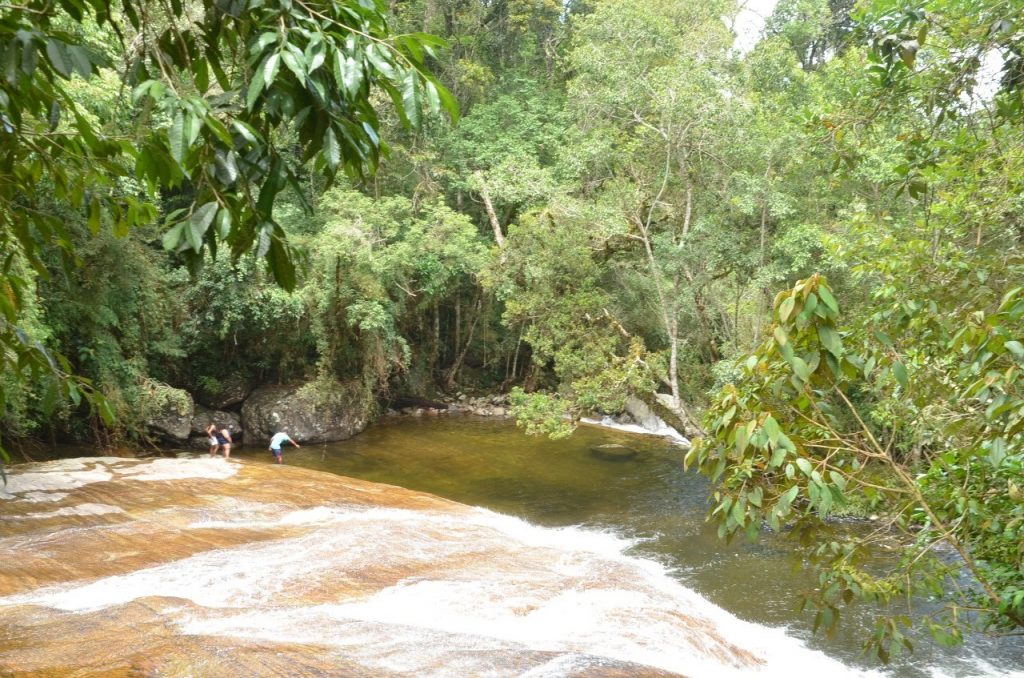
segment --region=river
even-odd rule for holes
[[[723,545],[704,521],[708,484],[681,467],[682,450],[661,440],[585,426],[563,442],[527,437],[507,421],[460,416],[385,419],[350,441],[285,450],[286,466],[276,466],[265,449],[238,449],[230,462],[192,451],[161,458],[85,457],[11,466],[0,500],[0,675],[369,676],[602,678],[647,677],[957,676],[1010,675],[1021,665],[1019,641],[970,637],[966,646],[949,650],[919,640],[915,654],[883,667],[858,649],[877,611],[865,605],[845,611],[839,632],[832,638],[811,635],[809,617],[795,611],[798,593],[813,583],[788,541],[770,536],[754,544]],[[630,446],[636,457],[611,461],[593,452],[608,443]],[[822,529],[859,529],[847,522]]]
[[[613,534],[631,541],[630,554],[660,562],[672,577],[742,619],[774,627],[784,627],[787,633],[851,666],[895,676],[956,676],[1023,675],[1014,670],[1024,665],[1024,648],[1020,639],[971,636],[965,646],[950,649],[938,646],[927,637],[915,637],[915,652],[883,666],[861,652],[861,642],[870,633],[879,610],[865,604],[844,609],[839,628],[832,638],[811,634],[811,613],[799,613],[799,593],[815,584],[787,540],[769,535],[756,543],[724,545],[704,519],[709,485],[700,475],[682,470],[682,449],[657,438],[626,434],[590,426],[581,426],[571,438],[557,441],[525,435],[508,420],[460,416],[385,419],[348,441],[285,450],[285,463],[427,492],[462,503],[483,507],[546,527],[574,527]],[[615,462],[595,457],[592,449],[601,444],[624,444],[638,451],[636,459]],[[270,461],[269,452],[244,448],[233,453],[242,458]]]

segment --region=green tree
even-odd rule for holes
[[[87,381],[71,377],[71,366],[18,326],[29,283],[17,268],[25,261],[42,277],[50,274],[39,255],[43,245],[57,245],[72,266],[77,252],[62,217],[46,207],[54,205],[80,212],[94,233],[108,223],[116,235],[157,218],[153,200],[161,189],[176,192],[177,208],[167,214],[163,245],[196,265],[205,251],[225,244],[235,258],[253,250],[267,261],[276,280],[287,289],[295,285],[294,263],[286,237],[273,215],[274,199],[289,185],[300,195],[299,170],[307,161],[331,180],[339,170],[358,177],[376,170],[383,147],[373,97],[378,90],[389,96],[403,121],[418,125],[423,108],[456,110],[454,101],[423,65],[441,41],[423,34],[392,35],[381,2],[249,2],[153,3],[125,0],[121,3],[31,0],[4,6],[0,12],[0,60],[5,66],[0,88],[0,240],[6,255],[0,270],[0,371],[11,380],[49,381],[48,390],[74,399],[95,394]],[[91,119],[74,93],[74,82],[99,77],[115,68],[138,115],[129,129]],[[280,143],[290,135],[295,152],[285,153]],[[109,421],[110,412],[99,399],[100,411]]]
[[[581,177],[592,196],[619,206],[618,218],[626,228],[614,229],[636,248],[632,269],[620,278],[646,311],[658,319],[658,335],[648,348],[666,353],[654,362],[665,366],[656,372],[670,392],[668,406],[686,420],[678,371],[682,352],[691,337],[682,335],[684,310],[694,313],[694,350],[713,362],[719,357],[719,337],[707,297],[709,285],[730,268],[707,247],[707,238],[717,238],[715,207],[721,200],[722,162],[735,109],[729,70],[731,37],[722,20],[726,7],[714,4],[643,3],[607,2],[577,21],[569,61],[574,75],[569,84],[569,102],[578,126],[591,139],[583,143],[591,175]],[[567,153],[580,154],[577,147]]]
[[[907,5],[879,1],[865,6],[858,19],[868,49],[850,49],[835,67],[867,75],[839,88],[826,109],[809,118],[811,133],[838,155],[845,182],[859,184],[862,198],[842,211],[830,244],[851,272],[843,316],[829,283],[815,275],[776,296],[773,334],[741,364],[740,374],[717,397],[707,416],[709,434],[687,458],[716,480],[713,515],[723,536],[792,524],[794,534],[808,535],[809,551],[821,568],[821,581],[808,602],[819,609],[816,625],[834,626],[843,605],[859,597],[890,602],[927,594],[944,605],[915,619],[941,642],[957,642],[969,626],[1015,632],[1024,626],[1024,572],[1020,536],[1024,513],[1020,484],[1024,414],[1019,374],[1024,364],[1020,255],[1020,169],[1024,146],[1016,61],[1006,58],[997,90],[989,100],[970,95],[987,49],[1015,44],[1005,30],[1019,20],[1021,6],[1012,2],[932,2]],[[903,556],[886,571],[863,569],[859,555],[884,531],[844,542],[817,543],[808,528],[848,501],[880,505],[889,516],[886,526],[904,536]],[[909,645],[909,615],[882,619],[869,642],[883,659]],[[966,567],[973,580],[964,586],[960,573]]]
[[[407,197],[391,197],[374,200],[354,191],[333,190],[325,195],[322,207],[325,226],[309,245],[312,252],[309,279],[301,290],[308,303],[319,362],[317,370],[334,378],[361,378],[370,392],[387,391],[389,380],[416,367],[433,373],[440,340],[438,304],[483,266],[488,254],[471,220],[435,201],[415,208]],[[422,355],[414,355],[414,347],[422,349]],[[431,323],[424,328],[425,316]]]

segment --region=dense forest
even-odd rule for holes
[[[703,436],[686,459],[719,483],[712,512],[724,537],[788,525],[795,532],[842,506],[884,511],[911,546],[889,572],[865,573],[857,554],[873,540],[806,544],[822,571],[820,592],[807,602],[827,630],[853,598],[891,599],[922,592],[948,601],[923,622],[936,637],[954,643],[968,624],[1014,633],[1024,627],[1024,392],[1024,263],[1024,4],[1019,0],[779,0],[757,44],[737,46],[733,25],[740,8],[728,0],[512,0],[105,2],[31,0],[0,5],[0,371],[3,446],[26,440],[79,440],[105,446],[156,442],[152,414],[183,394],[211,403],[234,384],[302,384],[314,403],[338,398],[372,413],[391,397],[510,392],[515,417],[530,431],[565,436],[583,413],[620,411],[630,395],[648,401],[680,429]],[[872,642],[883,656],[908,644],[906,618],[883,619]],[[955,573],[966,564],[975,579],[959,589]]]

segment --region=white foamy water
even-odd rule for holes
[[[63,584],[0,599],[0,605],[31,604],[71,612],[84,612],[115,607],[141,598],[166,597],[192,601],[166,610],[183,633],[313,645],[328,648],[373,670],[449,676],[509,674],[492,665],[488,653],[558,653],[525,675],[558,677],[578,669],[585,657],[630,662],[693,676],[775,675],[855,675],[853,670],[778,630],[741,621],[669,577],[659,564],[623,554],[632,542],[610,534],[576,528],[548,529],[481,509],[445,511],[339,506],[287,511],[271,504],[228,502],[191,522],[193,528],[276,530],[273,540],[205,552],[166,564],[80,584]],[[153,477],[181,471],[172,465],[132,476]],[[736,648],[750,654],[749,662],[736,657]]]
[[[657,436],[668,439],[679,445],[688,446],[692,443],[675,429],[662,422],[658,428],[649,429],[637,424],[624,424],[617,421],[612,417],[606,415],[600,419],[586,417],[579,419],[582,423],[618,431],[636,434]]]
[[[237,465],[220,457],[211,458],[204,456],[195,458],[163,458],[153,460],[143,465],[129,466],[119,470],[119,475],[129,480],[152,481],[161,481],[199,478],[223,480],[236,475],[238,471]]]
[[[6,485],[0,486],[0,499],[36,502],[54,502],[63,500],[69,492],[94,483],[111,481],[116,477],[130,480],[149,481],[158,481],[195,478],[225,479],[237,474],[237,466],[218,458],[177,458],[157,459],[141,464],[131,462],[115,457],[98,457],[85,459],[72,459],[25,465],[9,472]]]
[[[63,492],[61,496],[66,496],[66,491],[76,489],[88,484],[107,481],[113,479],[113,474],[102,468],[81,469],[77,468],[71,470],[47,470],[36,472],[11,473],[0,497],[6,499],[15,499],[22,498],[32,501],[46,500],[46,494],[59,491]]]
[[[62,508],[53,511],[43,512],[39,512],[22,515],[12,516],[8,519],[23,520],[42,519],[69,516],[88,516],[121,513],[126,513],[119,507],[104,504],[86,503],[75,506]]]

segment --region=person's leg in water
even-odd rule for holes
[[[275,450],[273,449],[271,450],[274,455],[277,464],[282,464],[283,454],[283,450],[279,449]]]
[[[227,459],[230,457],[230,453],[232,445],[232,443],[228,442],[222,445],[223,450],[224,454],[224,458]]]

